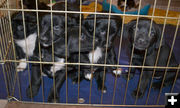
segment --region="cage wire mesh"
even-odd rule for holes
[[[110,0],[110,4],[109,11],[106,13],[97,12],[97,8],[98,0],[95,0],[95,6],[94,8],[95,12],[86,12],[82,11],[82,0],[80,0],[80,11],[69,11],[67,8],[67,0],[65,0],[65,11],[53,10],[51,5],[49,10],[42,10],[38,9],[38,1],[36,0],[36,4],[35,9],[25,9],[22,0],[18,1],[8,0],[1,0],[0,3],[0,56],[0,66],[1,72],[0,74],[2,85],[0,89],[1,91],[1,98],[13,99],[24,102],[26,101],[39,102],[47,102],[47,99],[49,90],[45,89],[46,87],[50,89],[49,85],[55,87],[55,75],[48,85],[46,80],[49,78],[43,76],[43,72],[42,65],[47,64],[60,65],[65,64],[65,82],[63,86],[64,90],[60,92],[60,103],[65,103],[77,105],[85,101],[87,102],[83,103],[89,105],[94,104],[98,106],[113,106],[136,107],[164,107],[164,92],[176,92],[179,90],[174,90],[178,76],[180,66],[174,67],[170,67],[169,64],[170,60],[175,44],[177,44],[176,47],[179,47],[176,42],[179,36],[179,30],[180,16],[176,17],[172,17],[168,15],[171,7],[171,2],[174,0],[168,0],[165,16],[161,16],[155,15],[156,4],[158,0],[154,0],[152,7],[152,15],[140,15],[141,4],[142,0],[139,1],[138,14],[136,15],[124,14],[120,14],[111,12],[112,5],[112,0]],[[65,45],[67,48],[68,21],[67,16],[71,13],[80,15],[79,22],[79,39],[82,31],[82,20],[83,14],[94,14],[93,39],[93,53],[95,49],[94,46],[96,37],[95,32],[97,23],[96,22],[96,15],[107,15],[108,17],[107,38],[105,39],[109,41],[110,20],[112,16],[121,16],[122,20],[122,26],[120,35],[120,39],[118,40],[117,55],[117,64],[107,64],[108,49],[106,46],[105,52],[104,64],[94,64],[93,61],[95,54],[92,55],[92,63],[81,63],[81,54],[79,50],[78,56],[79,59],[77,63],[73,63],[68,62],[67,52],[68,52],[66,47],[65,54],[65,63],[55,62],[54,48],[54,42],[52,41],[52,60],[51,62],[45,62],[40,59],[39,61],[33,61],[29,60],[29,56],[27,54],[24,61],[17,59],[12,29],[12,14],[16,12],[22,12],[22,16],[24,36],[25,40],[27,38],[26,31],[26,23],[24,15],[25,12],[32,12],[36,13],[37,35],[39,39],[40,32],[39,27],[40,23],[39,16],[40,13],[50,13],[51,17],[51,34],[53,37],[53,13],[64,13],[65,17]],[[176,22],[176,25],[174,25],[174,31],[171,42],[171,48],[166,66],[157,66],[160,51],[162,47],[159,47],[156,62],[154,66],[146,66],[145,64],[146,56],[144,58],[143,66],[133,65],[132,62],[134,51],[134,44],[133,46],[130,61],[129,59],[129,64],[119,64],[121,59],[120,59],[123,48],[122,46],[123,40],[123,33],[125,26],[125,20],[130,17],[135,17],[137,21],[135,28],[135,35],[136,37],[139,18],[143,17],[150,18],[151,22],[149,32],[149,36],[151,32],[152,24],[153,20],[159,19],[163,20],[162,29],[162,33],[161,37],[160,46],[165,34],[167,22],[172,20]],[[161,86],[159,92],[154,93],[157,98],[153,101],[149,102],[151,98],[152,86],[152,82],[154,78],[154,74],[153,75],[150,84],[146,93],[147,96],[143,98],[144,101],[140,101],[136,95],[134,102],[127,94],[128,90],[132,90],[129,77],[128,81],[123,81],[119,83],[121,81],[118,75],[113,76],[111,75],[105,77],[105,74],[108,74],[106,68],[109,67],[123,68],[127,69],[128,78],[130,75],[131,68],[141,68],[141,71],[137,78],[140,82],[145,69],[148,68],[152,69],[155,74],[156,69],[165,69],[165,74],[163,77],[163,83],[168,69],[176,69],[176,75],[171,88],[168,89],[168,91],[163,91],[163,84]],[[108,94],[104,94],[102,89],[100,92],[96,91],[96,85],[91,77],[90,83],[84,82],[87,86],[89,83],[89,90],[85,91],[82,91],[83,86],[80,82],[80,76],[81,66],[90,66],[90,72],[93,77],[93,68],[97,66],[103,67],[103,82],[102,86],[104,87],[105,83],[108,82],[108,84],[113,85],[112,88],[106,88],[112,90]],[[31,65],[32,63],[41,65],[39,70],[41,74],[41,86],[39,91],[41,91],[38,97],[33,98],[31,80]],[[75,92],[70,91],[72,85],[68,77],[68,67],[72,65],[78,66],[78,84],[72,88],[76,88]],[[18,72],[16,66],[21,62],[27,63],[27,69],[23,72]],[[30,94],[31,99],[26,98],[26,88],[29,83],[31,91]],[[41,46],[38,41],[38,45],[39,55],[41,59]],[[87,98],[84,101],[83,94],[88,94]],[[125,0],[125,5],[123,13],[125,13],[127,0]],[[27,45],[28,42],[25,41],[26,45],[26,53],[29,49]],[[56,91],[54,88],[54,100],[56,100]],[[81,51],[81,41],[78,46]],[[111,83],[106,79],[113,79]],[[95,98],[94,94],[98,96],[98,99],[94,99]],[[54,2],[51,0],[48,2],[51,4]],[[123,88],[123,93],[119,90]],[[145,55],[147,56],[147,51],[145,51]],[[16,5],[20,2],[20,6]],[[107,47],[108,41],[106,41],[106,45]],[[131,101],[132,103],[126,102]],[[139,85],[137,90],[139,90]],[[98,93],[93,93],[95,91]],[[52,69],[55,71],[55,68]],[[96,100],[96,102],[92,101]]]

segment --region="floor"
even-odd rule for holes
[[[0,104],[0,108],[105,108],[103,107],[95,107],[91,106],[77,105],[64,105],[50,104],[35,104],[29,103],[15,102],[9,102],[8,105],[7,103],[5,107],[1,107],[1,106]]]
[[[7,100],[1,100],[0,98],[0,108],[4,108],[7,103]]]

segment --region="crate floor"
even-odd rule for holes
[[[91,103],[96,104],[100,104],[102,95],[100,91],[97,90],[97,85],[95,79],[93,79],[92,83],[92,87],[91,98],[89,98],[90,90],[90,82],[85,80],[84,79],[81,83],[80,81],[79,97],[84,99],[85,101],[84,103],[88,104],[89,103],[89,99],[91,99]],[[68,103],[77,103],[78,93],[78,84],[72,84],[72,80],[68,78],[67,82],[68,88],[66,91],[66,83],[64,83],[60,91],[60,102],[65,104],[66,100],[66,93],[68,93]],[[28,76],[28,72],[26,69],[26,71],[18,73],[20,80],[20,85],[21,85],[20,89],[18,87],[17,82],[16,84],[15,93],[15,97],[19,99],[20,99],[19,90],[21,91],[22,100],[25,101],[32,101],[26,97],[26,87],[27,89],[29,83]],[[107,93],[103,94],[102,103],[103,104],[112,104],[113,92],[114,88],[115,76],[111,73],[107,72],[109,73],[106,73],[106,79],[105,84],[107,88]],[[117,79],[117,85],[115,91],[114,104],[123,104],[125,91],[126,87],[126,80],[121,77],[123,76],[119,76]],[[139,78],[139,74],[136,74],[134,78],[133,79],[129,81],[128,90],[127,88],[126,102],[125,104],[133,105],[135,103],[135,99],[131,96],[131,92],[135,89],[138,83]],[[164,36],[167,43],[171,45],[175,30],[175,26],[167,25],[166,27]],[[53,80],[46,77],[43,77],[44,85],[44,89],[43,87],[44,93],[44,99],[46,103],[49,91],[52,86],[53,82]],[[6,98],[7,96],[6,88],[5,87],[2,69],[1,65],[0,68],[0,86],[1,84],[0,93],[0,98]],[[175,44],[174,51],[176,58],[180,64],[180,56],[177,55],[180,54],[180,48],[179,50],[180,42],[180,31],[179,29],[177,36],[177,38]],[[148,105],[155,105],[156,103],[159,92],[152,89],[150,93],[149,102],[148,100]],[[128,64],[128,58],[125,52],[127,52],[125,50],[126,44],[124,44],[122,48],[122,50],[119,64]],[[171,86],[162,89],[162,94],[161,92],[160,100],[158,104],[163,105],[165,101],[165,95],[164,93],[170,92],[171,88]],[[42,87],[41,85],[38,95],[34,97],[33,101],[38,102],[43,102]],[[137,100],[137,105],[142,105],[146,103],[147,95],[148,91],[147,89],[145,96],[142,98]],[[180,80],[178,79],[175,85],[174,91],[172,92],[180,92]],[[117,39],[115,43],[115,47],[117,54],[118,52],[118,46],[119,40]],[[127,68],[122,68],[125,69]]]

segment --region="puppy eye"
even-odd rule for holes
[[[132,28],[135,32],[136,30],[136,26],[135,24]],[[137,28],[137,32],[139,30],[138,26]]]
[[[56,30],[60,30],[60,26],[58,25],[56,26],[54,26],[53,29]]]
[[[94,28],[89,27],[89,31],[91,31],[92,33],[93,29]]]
[[[18,31],[23,31],[23,27],[24,26],[20,25],[17,27]]]
[[[86,37],[83,33],[80,38],[81,40],[85,40],[86,38]]]
[[[106,33],[106,31],[104,31],[100,32],[101,35],[105,35]]]
[[[136,26],[134,29],[133,27],[134,31],[139,31],[139,30],[138,26],[136,30]]]
[[[153,30],[151,33],[151,36],[154,36],[155,34],[155,32]]]

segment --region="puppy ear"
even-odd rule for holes
[[[127,46],[130,47],[132,47],[134,39],[133,32],[135,26],[136,28],[136,20],[134,20],[124,25],[124,28],[122,32],[123,32],[123,40],[127,42]]]
[[[134,20],[124,25],[123,35],[125,38],[129,38],[130,34],[133,34],[131,33],[133,30],[135,26],[136,28],[136,20]]]
[[[162,30],[159,26],[159,24],[158,26],[155,22],[154,25],[156,32],[156,39],[157,39],[155,43],[155,48],[159,48],[160,47],[160,43],[162,34]],[[165,45],[165,41],[166,40],[162,39],[162,43],[161,46]]]
[[[79,22],[78,18],[69,16],[68,15],[67,20],[68,24],[70,27],[75,26],[79,24]]]

